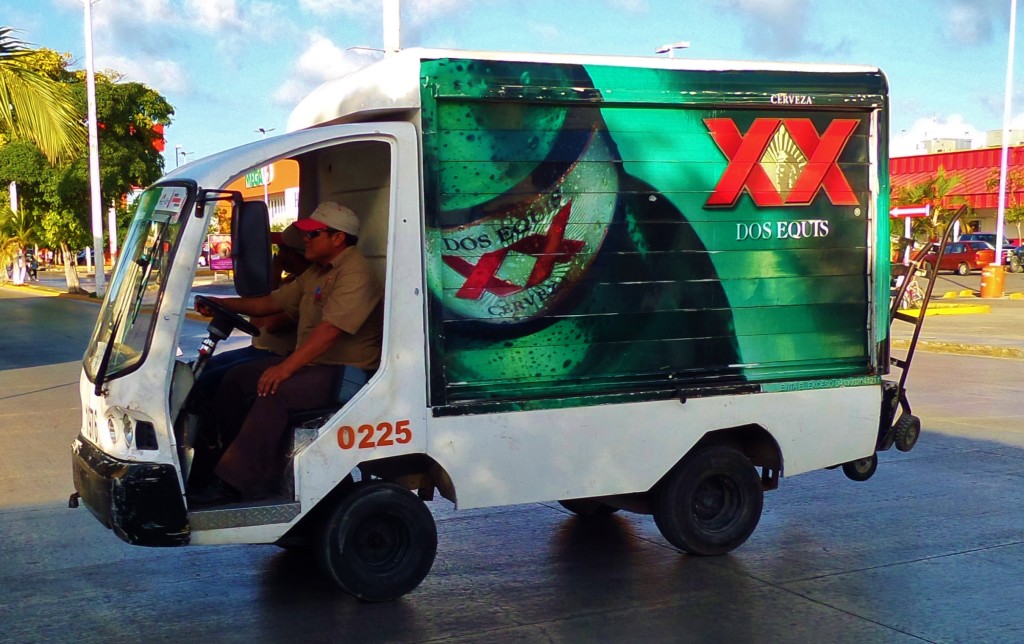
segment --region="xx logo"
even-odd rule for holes
[[[809,118],[756,118],[744,135],[740,133],[734,121],[728,118],[709,118],[704,121],[715,143],[730,161],[705,205],[711,207],[729,207],[735,204],[745,189],[758,207],[809,205],[822,189],[833,205],[858,205],[857,197],[837,161],[859,122],[855,119],[834,119],[820,136]],[[783,185],[779,176],[771,177],[765,166],[780,167],[778,175],[788,174],[792,177]],[[770,147],[779,149],[770,153]]]

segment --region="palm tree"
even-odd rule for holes
[[[0,26],[0,130],[18,137],[32,140],[52,164],[73,157],[84,145],[85,135],[80,115],[65,85],[41,75],[30,66],[27,59],[34,51],[12,36],[12,28]]]
[[[7,271],[7,266],[12,265],[17,256],[19,246],[19,242],[0,229],[0,284],[9,282],[10,278]]]
[[[27,259],[27,247],[35,243],[37,236],[35,217],[27,210],[23,208],[16,212],[5,206],[0,212],[0,240],[7,251],[2,254],[11,256],[7,261],[15,260],[19,257]]]
[[[931,217],[918,219],[913,226],[913,234],[915,238],[924,241],[941,238],[950,220],[960,205],[967,202],[963,197],[951,194],[963,180],[959,174],[947,174],[944,168],[940,167],[935,177],[916,184],[897,188],[893,191],[892,202],[894,206],[907,205],[932,205]]]

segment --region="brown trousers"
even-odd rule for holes
[[[288,379],[281,383],[276,394],[264,397],[256,396],[258,381],[264,370],[283,361],[283,357],[273,357],[237,366],[224,376],[215,396],[214,407],[217,411],[219,428],[224,439],[230,443],[214,469],[214,473],[245,496],[254,497],[264,495],[275,486],[282,470],[284,446],[288,427],[288,415],[290,411],[328,407],[334,404],[337,366],[325,365],[312,365],[301,368]]]

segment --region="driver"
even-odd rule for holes
[[[335,202],[323,202],[306,218],[293,224],[305,235],[305,258],[315,265],[294,280],[265,296],[252,298],[208,298],[231,311],[252,316],[265,316],[283,312],[297,320],[297,344],[294,352],[285,357],[273,357],[237,366],[225,375],[214,397],[217,423],[228,446],[214,469],[216,477],[209,485],[188,495],[192,506],[216,505],[237,500],[265,498],[281,473],[281,444],[286,430],[289,412],[337,405],[336,384],[343,379],[364,382],[380,363],[383,322],[383,290],[357,246],[360,222],[352,210]],[[197,300],[195,309],[206,316],[214,312]]]

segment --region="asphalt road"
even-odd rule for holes
[[[454,512],[445,500],[430,504],[438,521],[439,553],[432,572],[416,592],[389,604],[362,604],[328,585],[308,559],[267,545],[148,549],[123,544],[83,509],[67,509],[71,486],[68,447],[81,422],[77,391],[80,360],[97,308],[93,303],[0,290],[0,543],[0,640],[15,642],[207,641],[230,642],[366,641],[553,642],[1024,642],[1024,427],[1019,392],[1020,361],[920,353],[910,380],[911,399],[926,428],[912,453],[883,452],[877,474],[865,484],[848,481],[839,471],[822,471],[783,480],[780,489],[767,495],[761,525],[744,547],[725,557],[698,558],[681,555],[662,540],[650,517],[620,513],[603,522],[580,521],[553,504],[535,504],[502,509]],[[202,324],[187,322],[191,338],[202,334]]]

